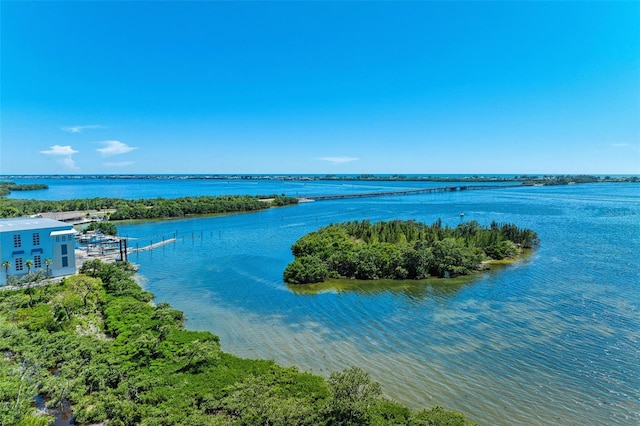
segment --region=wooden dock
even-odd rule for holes
[[[128,247],[127,252],[129,253],[133,253],[145,251],[152,250],[156,248],[176,241],[176,238],[171,238],[156,243],[152,243],[146,246],[137,248]]]

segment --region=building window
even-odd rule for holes
[[[16,271],[21,271],[24,269],[23,260],[21,257],[17,257],[16,259],[15,257],[15,267]]]
[[[42,268],[42,264],[41,255],[35,255],[34,258],[34,266],[36,269],[41,268]]]
[[[18,248],[22,246],[21,237],[21,235],[19,234],[15,234],[13,238],[14,242],[14,248]]]
[[[39,246],[40,244],[40,234],[38,233],[33,233],[33,245],[35,246]]]
[[[68,256],[67,258],[68,252],[68,248],[67,244],[63,244],[62,246],[61,244],[61,252],[62,258],[61,256],[62,266],[63,268],[68,266]]]
[[[55,240],[56,242],[60,242],[60,236],[56,236]]]

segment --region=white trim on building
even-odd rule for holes
[[[51,236],[66,235],[73,234],[74,236],[78,232],[73,229],[70,230],[54,231],[49,234]]]

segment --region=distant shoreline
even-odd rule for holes
[[[402,181],[445,182],[519,182],[546,185],[553,185],[575,183],[631,182],[640,182],[640,175],[580,175],[558,174],[518,174],[437,174],[433,175],[423,174],[125,174],[97,174],[75,175],[32,175],[0,175],[0,180],[23,179],[119,179],[176,180],[267,180],[290,181]]]

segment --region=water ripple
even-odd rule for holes
[[[593,186],[522,188],[497,191],[313,203],[258,214],[125,226],[123,234],[155,235],[181,228],[184,235],[203,231],[201,240],[181,240],[163,250],[140,254],[137,259],[145,278],[143,286],[156,294],[159,301],[167,301],[186,312],[189,327],[209,330],[220,335],[223,349],[246,357],[274,359],[282,364],[324,374],[353,365],[362,366],[381,382],[387,396],[416,408],[438,404],[462,411],[481,423],[501,425],[605,424],[610,425],[640,424],[640,277],[637,254],[640,250],[640,186]],[[289,248],[299,236],[332,222],[365,218],[376,220],[403,218],[431,222],[441,217],[446,225],[455,226],[463,209],[472,218],[486,225],[493,220],[514,222],[537,230],[543,243],[532,257],[502,270],[483,275],[474,284],[393,286],[384,291],[355,285],[353,291],[339,290],[299,295],[282,283],[282,270],[292,258]],[[176,258],[181,268],[176,275]]]

